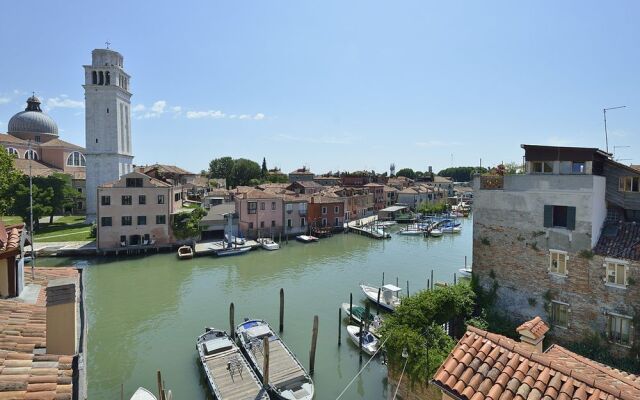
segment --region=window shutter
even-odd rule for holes
[[[544,205],[544,227],[552,227],[553,206],[549,205]]]
[[[571,230],[575,230],[576,216],[576,208],[574,207],[567,207],[567,229]]]

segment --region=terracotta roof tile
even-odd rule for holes
[[[542,319],[537,315],[535,318],[520,325],[516,330],[519,334],[527,333],[531,333],[532,339],[540,339],[548,332],[549,328]]]
[[[530,347],[502,336],[487,332],[470,326],[466,332],[435,375],[434,383],[439,386],[466,399],[517,400],[623,400],[640,399],[640,380],[636,376],[621,372],[579,356],[559,346],[552,346],[546,353],[533,352]],[[534,319],[523,328],[532,333],[544,334],[546,326],[542,320]],[[470,354],[476,349],[476,354]]]

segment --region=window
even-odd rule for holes
[[[18,158],[19,158],[19,153],[17,149],[12,147],[9,147],[5,150],[7,150],[8,154],[17,156],[15,157]]]
[[[146,203],[146,196],[144,195],[139,195],[138,203],[141,205],[145,205]]]
[[[337,217],[336,217],[334,222],[334,226],[338,227],[340,224],[339,218]]]
[[[552,205],[544,205],[544,226],[548,227],[565,228],[569,230],[574,230],[576,221],[576,207]]]
[[[327,214],[327,207],[322,207],[321,212],[322,210],[322,214]]]
[[[166,224],[166,216],[164,215],[156,215],[156,224]]]
[[[248,209],[248,214],[256,214],[257,212],[257,202],[249,202],[247,203]]]
[[[92,71],[92,84],[97,84],[97,73],[96,71]]]
[[[81,188],[76,188],[79,193],[83,193],[83,189]]]
[[[132,217],[130,216],[122,216],[121,219],[121,225],[124,226],[128,226],[132,225]]]
[[[627,284],[627,270],[628,268],[626,263],[622,262],[610,261],[605,262],[606,272],[606,283],[610,285],[623,286],[624,288]]]
[[[41,137],[38,135],[34,137],[34,139],[36,143],[40,143],[41,141]]]
[[[334,208],[334,213],[337,213],[335,214],[339,213],[339,208],[340,207],[336,206]]]
[[[287,219],[287,228],[292,228],[292,221],[291,219]]]
[[[101,217],[101,226],[104,227],[108,227],[112,226],[112,217]]]
[[[253,229],[254,225],[253,226],[253,222],[250,222],[248,225],[249,229]]]
[[[276,210],[276,202],[272,202],[271,205],[271,210]]]
[[[288,213],[292,213],[293,209],[293,204],[289,203],[290,204],[286,204],[286,212]]]
[[[177,192],[179,193],[175,193],[174,197],[174,201],[179,201],[181,198],[181,192]]]
[[[163,195],[158,195],[157,198],[157,203],[160,204],[165,204],[165,196]]]
[[[551,323],[555,326],[564,327],[568,327],[568,314],[569,308],[568,304],[552,301],[551,306]]]
[[[260,228],[264,228],[265,226],[265,225],[264,221],[261,221],[260,224]]]
[[[66,164],[68,166],[86,166],[86,160],[83,154],[77,151],[73,151],[75,152],[70,153],[67,159]]]
[[[322,227],[326,227],[327,225],[327,220],[328,219],[324,218],[322,220]]]
[[[132,205],[132,196],[130,195],[122,195],[121,199],[122,205]]]
[[[550,250],[549,257],[549,272],[557,274],[566,276],[568,274],[567,267],[567,263],[568,257],[566,252],[562,251],[554,250]]]
[[[532,162],[532,172],[535,173],[543,173],[548,174],[553,173],[553,164],[552,162],[548,162],[544,161],[546,162]]]
[[[126,178],[126,187],[143,187],[143,179],[141,178]]]
[[[640,178],[638,177],[620,177],[619,180],[619,191],[630,192],[639,192],[640,190],[639,184],[640,182]]]
[[[260,205],[260,210],[265,210],[265,202],[261,202]]]
[[[137,216],[137,225],[146,225],[146,216]]]
[[[632,318],[631,317],[610,313],[612,314],[607,314],[607,336],[611,342],[622,345],[628,346],[632,344],[631,335]]]
[[[109,206],[111,204],[110,200],[110,196],[101,196],[101,205],[104,206]]]
[[[24,154],[24,158],[26,159],[39,160],[39,158],[37,152],[34,150],[27,150]]]
[[[276,224],[275,220],[272,220],[271,222],[271,226],[272,228],[276,226]]]
[[[303,216],[301,219],[301,227],[305,227],[306,223],[306,220]]]
[[[575,174],[583,174],[586,172],[585,163],[586,162],[573,162],[572,165],[572,173]]]

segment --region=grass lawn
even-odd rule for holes
[[[66,216],[60,218],[51,224],[40,224],[40,229],[34,234],[34,241],[39,242],[54,242],[77,241],[94,240],[90,237],[91,229],[91,225],[84,223],[85,218],[82,216]]]

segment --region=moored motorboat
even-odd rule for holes
[[[398,234],[403,235],[421,235],[423,234],[423,230],[416,226],[410,227],[412,226],[408,227],[407,227],[399,231]]]
[[[245,254],[252,248],[248,247],[228,247],[226,248],[221,250],[217,250],[216,253],[217,256],[229,256]]]
[[[357,305],[351,305],[348,303],[342,303],[341,307],[347,316],[351,316],[352,319],[360,324],[360,323],[364,323],[363,319],[365,316],[366,311],[365,307]],[[378,331],[382,324],[382,320],[380,316],[369,313],[367,320],[370,324],[369,327],[369,331],[376,336],[380,336]]]
[[[268,238],[258,238],[256,241],[260,244],[263,249],[271,251],[280,249],[280,248],[279,244],[273,241],[272,239]]]
[[[360,339],[360,326],[348,325],[347,327],[347,331],[350,338],[359,348],[360,344],[360,340],[362,340],[362,350],[370,356],[374,356],[378,350],[379,342],[377,338],[370,332],[366,330],[362,329],[362,339]]]
[[[264,338],[268,338],[269,352],[269,376],[267,388],[274,398],[285,400],[311,400],[314,395],[314,387],[313,380],[293,353],[275,333],[266,321],[260,320],[248,320],[236,327],[236,335],[243,351],[248,361],[260,379],[263,378],[263,365],[264,360],[263,345]]]
[[[192,247],[187,245],[186,245],[179,247],[177,253],[178,258],[182,260],[186,259],[190,259],[194,256]]]
[[[440,229],[436,228],[435,228],[430,231],[429,230],[429,235],[433,237],[440,237],[444,234],[443,233]]]
[[[466,266],[468,267],[461,268],[458,270],[461,276],[464,277],[470,278],[472,275],[472,270],[471,266]]]
[[[217,400],[248,398],[246,399],[269,400],[267,391],[235,343],[225,331],[207,327],[206,332],[197,338],[196,347],[199,356],[200,364],[203,369],[210,391]]]
[[[232,235],[233,234],[225,234],[225,238],[228,243],[232,243],[238,245],[243,245],[247,242],[246,241],[244,238]]]
[[[441,228],[441,229],[443,233],[460,233],[461,231],[461,227],[457,226],[448,225]]]
[[[399,293],[402,289],[394,285],[390,284],[385,285],[379,288],[364,284],[360,284],[362,291],[369,300],[377,304],[378,302],[378,292],[380,292],[380,300],[379,305],[390,311],[394,311],[399,306],[401,302],[399,297]]]
[[[319,240],[317,237],[309,235],[298,235],[297,237],[296,235],[296,240],[305,243],[317,242]]]
[[[139,387],[134,393],[130,399],[131,400],[157,400],[156,396],[153,394],[148,390],[142,387]]]

